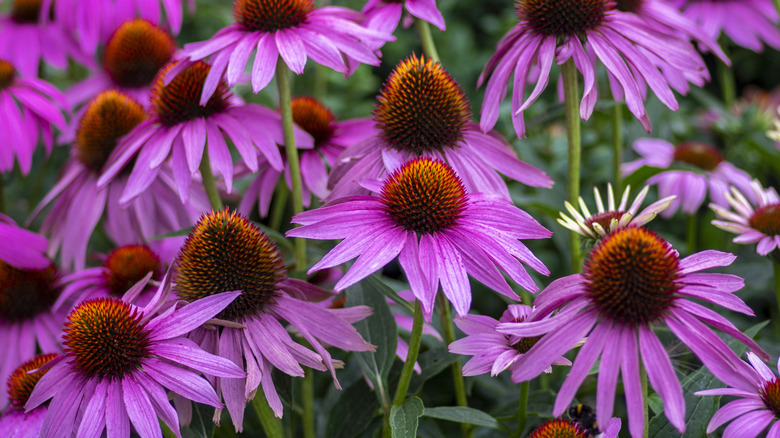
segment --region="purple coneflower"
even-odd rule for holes
[[[292,376],[302,377],[305,373],[301,365],[320,370],[329,370],[335,379],[334,361],[322,344],[326,343],[346,351],[368,351],[373,349],[347,321],[338,316],[340,311],[329,310],[309,301],[322,301],[333,294],[305,281],[286,277],[283,260],[277,248],[264,233],[241,215],[225,210],[205,214],[195,226],[182,247],[174,265],[173,289],[180,298],[191,302],[209,296],[219,296],[228,291],[239,290],[243,294],[216,317],[232,323],[216,329],[197,329],[190,337],[208,351],[218,352],[248,372],[246,379],[221,379],[215,386],[219,388],[236,430],[241,431],[245,404],[254,398],[259,385],[277,417],[282,417],[283,407],[271,377],[274,368]],[[285,320],[312,346],[314,352],[294,341],[280,321]],[[364,317],[368,309],[361,307]]]
[[[151,273],[150,280],[160,281],[168,265],[170,265],[175,255],[168,251],[169,258],[163,258],[149,246],[136,244],[119,247],[113,250],[105,257],[102,266],[83,270],[62,277],[59,282],[62,286],[62,293],[53,308],[58,308],[66,303],[69,309],[81,302],[95,298],[109,297],[120,298],[134,285]],[[138,291],[137,297],[131,300],[141,306],[148,304],[156,288],[151,284],[147,283],[147,287]],[[178,244],[176,251],[182,242],[183,238],[161,239],[165,241],[172,240]],[[157,247],[166,244],[156,240]]]
[[[18,160],[22,173],[26,174],[30,171],[34,151],[39,139],[43,140],[47,153],[51,152],[53,141],[53,125],[61,130],[66,127],[63,112],[68,106],[61,92],[49,83],[34,77],[18,77],[14,64],[0,57],[0,132],[3,132],[3,145],[0,149],[0,172],[6,172],[13,169],[14,159]],[[4,39],[0,34],[0,42]]]
[[[0,261],[4,262],[16,268],[23,269],[41,269],[47,267],[50,263],[49,259],[44,255],[48,246],[48,242],[46,238],[35,233],[18,227],[12,219],[0,213],[0,241],[4,243],[0,247]]]
[[[182,22],[182,0],[42,0],[45,8],[53,8],[55,19],[60,26],[76,37],[83,51],[91,55],[95,53],[99,42],[105,42],[119,25],[126,21],[136,18],[142,18],[156,25],[161,25],[160,3],[162,3],[167,21],[167,28],[175,35],[179,33]],[[190,1],[191,9],[195,3]]]
[[[412,16],[420,19],[432,24],[444,32],[446,29],[446,25],[441,13],[437,8],[435,0],[368,0],[362,11],[366,17],[362,24],[367,27],[388,34],[392,34],[395,30],[401,20],[404,9]]]
[[[717,40],[723,32],[737,45],[756,51],[761,51],[764,43],[780,50],[780,32],[777,28],[778,19],[777,10],[771,0],[666,0],[681,10],[682,14],[698,24],[703,31],[712,39]]]
[[[738,398],[720,407],[710,420],[706,431],[709,436],[722,425],[731,421],[722,434],[722,438],[753,438],[759,436],[771,423],[771,426],[764,436],[770,438],[780,437],[780,422],[776,421],[780,416],[780,380],[760,358],[751,352],[747,352],[751,367],[746,364],[737,371],[746,376],[750,377],[749,383],[742,379],[734,379],[739,385],[727,388],[720,388],[698,391],[693,395],[702,396],[733,396]]]
[[[58,355],[53,353],[38,355],[25,362],[13,371],[8,379],[8,391],[10,406],[0,417],[0,436],[16,438],[39,438],[47,410],[47,405],[42,405],[28,412],[24,412],[24,407],[34,387],[43,375],[47,372],[46,368],[39,370]]]
[[[68,64],[68,57],[72,56],[84,65],[91,65],[92,61],[79,50],[76,44],[57,23],[49,21],[46,17],[51,8],[42,6],[43,0],[13,0],[10,13],[6,16],[0,15],[0,57],[13,63],[22,75],[34,78],[38,76],[38,71],[41,60],[59,69],[66,69]]]
[[[328,195],[327,183],[329,167],[334,166],[340,153],[349,146],[362,141],[372,135],[373,121],[366,118],[338,122],[328,107],[311,97],[299,97],[291,100],[293,119],[298,128],[312,137],[302,142],[295,142],[298,148],[303,187],[303,206],[309,207],[312,194],[321,200]],[[247,215],[256,201],[260,216],[265,217],[268,212],[272,196],[282,172],[274,168],[265,160],[261,160],[259,172],[247,190],[238,209],[243,215]],[[280,147],[284,164],[284,175],[287,186],[291,189],[289,167],[283,147]]]
[[[753,312],[734,292],[745,286],[742,278],[733,275],[698,272],[706,269],[730,265],[736,259],[734,255],[713,250],[703,251],[681,259],[671,245],[652,232],[640,227],[629,227],[617,230],[598,242],[585,261],[584,272],[555,280],[535,299],[537,317],[530,321],[498,324],[497,331],[522,337],[543,336],[540,340],[516,362],[515,380],[524,381],[534,378],[567,351],[587,337],[556,399],[553,414],[557,416],[563,413],[596,360],[600,358],[596,398],[596,413],[599,418],[612,417],[618,373],[621,373],[628,413],[629,431],[633,437],[642,437],[644,428],[643,399],[640,381],[640,367],[644,368],[650,383],[664,403],[664,413],[674,427],[682,433],[685,428],[685,404],[681,387],[667,352],[653,330],[654,325],[668,327],[677,338],[691,349],[707,368],[723,381],[747,380],[747,377],[728,377],[740,359],[706,323],[725,332],[761,354],[767,356],[754,341],[742,333],[727,319],[708,307],[690,300],[694,298],[752,316]],[[547,319],[541,319],[559,309],[558,313]]]
[[[519,22],[498,44],[497,52],[489,61],[479,80],[480,84],[488,79],[481,115],[481,128],[486,131],[494,126],[499,116],[500,103],[505,97],[510,76],[514,75],[512,103],[512,121],[518,137],[525,137],[525,127],[523,113],[539,96],[546,87],[553,62],[561,65],[571,59],[584,78],[584,90],[579,115],[586,120],[591,116],[597,99],[596,72],[597,58],[606,68],[613,86],[613,94],[619,99],[623,97],[628,107],[646,130],[650,131],[650,122],[644,107],[645,87],[649,87],[664,104],[675,111],[679,106],[662,71],[672,69],[693,77],[707,77],[707,72],[702,60],[688,40],[677,32],[661,31],[633,13],[623,12],[615,8],[616,4],[610,0],[573,1],[569,0],[521,0],[516,2],[516,12]],[[531,94],[525,98],[525,87],[533,66],[539,66],[538,80]]]
[[[167,31],[143,19],[135,19],[123,23],[115,29],[108,40],[102,53],[102,68],[96,71],[89,77],[71,87],[66,93],[66,97],[71,105],[76,106],[90,100],[99,93],[108,89],[116,89],[129,95],[146,107],[150,104],[150,90],[159,71],[170,62],[177,48],[175,40]]]
[[[620,228],[631,226],[643,226],[653,220],[657,214],[666,209],[675,199],[674,195],[663,198],[653,203],[636,215],[649,190],[649,186],[645,186],[628,209],[627,209],[630,192],[630,185],[625,188],[619,205],[615,205],[615,198],[611,184],[608,184],[608,203],[605,209],[599,190],[594,186],[594,196],[598,211],[592,215],[583,199],[579,196],[579,204],[582,214],[566,200],[564,204],[571,217],[561,212],[558,223],[568,229],[591,239],[597,240]]]
[[[495,376],[509,368],[514,375],[516,361],[541,339],[541,337],[529,337],[525,338],[497,332],[496,327],[499,323],[508,322],[520,322],[531,319],[535,309],[525,305],[510,305],[498,321],[488,316],[478,315],[457,316],[454,320],[455,324],[468,336],[457,340],[449,345],[449,351],[456,354],[474,356],[463,365],[462,372],[464,376],[472,376],[490,372],[491,376]],[[551,364],[555,365],[572,365],[569,360],[562,356]],[[551,366],[543,371],[547,373],[553,372]]]
[[[617,438],[621,429],[622,424],[620,418],[610,418],[605,427],[603,433],[598,434],[598,430],[594,431],[589,427],[573,420],[561,419],[556,419],[548,421],[540,425],[529,434],[527,438]]]
[[[57,281],[58,272],[54,265],[50,264],[40,269],[22,269],[16,268],[0,260],[0,339],[3,339],[3,353],[0,357],[0,381],[5,382],[15,368],[35,355],[36,351],[49,352],[61,351],[60,340],[61,323],[65,320],[67,312],[54,312],[52,308],[60,293]],[[8,404],[8,394],[3,390],[0,394],[0,411]]]
[[[208,101],[225,70],[228,86],[235,86],[243,72],[252,52],[255,56],[251,77],[252,88],[255,94],[266,87],[273,77],[279,55],[293,73],[302,74],[307,58],[345,74],[354,68],[344,62],[344,56],[361,63],[377,66],[380,62],[372,50],[375,44],[395,39],[391,36],[356,24],[361,15],[348,9],[332,6],[316,8],[313,0],[234,0],[233,11],[235,23],[221,30],[211,40],[185,45],[180,57],[196,61],[213,55],[213,68],[206,82],[201,98],[201,103]]]
[[[754,180],[751,185],[753,196],[750,198],[758,201],[750,201],[736,187],[731,187],[731,193],[726,193],[726,199],[733,210],[714,204],[710,204],[710,208],[723,220],[713,220],[712,224],[719,228],[739,235],[732,240],[736,243],[747,244],[758,243],[756,250],[759,255],[766,255],[780,247],[780,198],[774,188],[764,189],[758,181]]]
[[[169,64],[158,73],[151,92],[152,117],[142,122],[125,137],[107,163],[105,171],[98,181],[98,187],[104,187],[132,160],[136,161],[119,202],[127,202],[144,192],[155,179],[165,163],[169,162],[173,169],[173,177],[182,202],[187,202],[194,174],[199,170],[208,141],[208,158],[213,169],[224,178],[229,193],[232,189],[233,163],[224,136],[229,136],[247,167],[253,171],[258,171],[258,152],[265,157],[273,168],[282,170],[282,159],[277,145],[267,126],[280,124],[280,116],[269,109],[253,104],[240,105],[231,102],[231,94],[225,82],[220,79],[215,85],[215,91],[204,105],[200,105],[199,98],[209,75],[213,68],[204,62],[199,61],[191,64],[166,85],[163,80],[167,72],[176,67],[176,63]]]
[[[128,96],[113,89],[100,94],[90,102],[79,123],[70,160],[66,162],[59,180],[32,214],[33,219],[49,204],[53,205],[41,228],[42,233],[50,236],[50,257],[60,251],[63,266],[74,266],[79,271],[84,268],[87,248],[90,236],[101,219],[105,219],[104,227],[110,238],[120,245],[148,241],[153,237],[191,226],[208,204],[201,185],[192,187],[193,196],[189,205],[182,205],[169,168],[164,168],[156,178],[146,182],[150,188],[134,199],[124,200],[120,196],[129,184],[129,167],[119,168],[118,175],[103,186],[98,186],[98,180],[104,167],[121,139],[148,118],[141,105]]]
[[[196,373],[235,379],[245,377],[245,373],[228,359],[208,353],[183,336],[212,318],[232,302],[241,293],[235,292],[205,298],[177,309],[172,309],[156,315],[170,285],[166,278],[154,299],[145,307],[141,308],[122,300],[111,298],[99,298],[83,302],[71,311],[65,324],[63,337],[64,355],[51,361],[52,366],[36,385],[24,407],[28,412],[51,398],[40,437],[63,436],[100,436],[105,429],[110,437],[130,438],[131,425],[141,437],[162,437],[160,420],[176,433],[180,430],[178,416],[170,402],[166,390],[194,401],[217,407],[222,406],[218,396],[207,380]],[[133,287],[144,287],[143,282]]]
[[[304,225],[287,232],[289,236],[326,240],[345,239],[311,268],[310,272],[339,265],[358,256],[355,262],[335,286],[335,290],[341,291],[381,268],[397,256],[416,298],[420,301],[427,320],[431,317],[435,297],[440,283],[445,295],[453,304],[459,316],[466,315],[470,307],[471,295],[468,274],[495,290],[515,300],[519,300],[497,268],[501,269],[526,290],[535,292],[538,288],[524,268],[523,262],[539,273],[549,276],[549,271],[519,239],[537,239],[550,237],[551,233],[527,214],[504,200],[479,193],[468,193],[454,171],[443,162],[424,157],[406,163],[384,181],[364,182],[373,192],[381,195],[357,195],[339,199],[318,209],[304,212],[295,216],[292,222]]]
[[[438,62],[413,55],[397,65],[380,92],[374,113],[375,125],[372,136],[348,148],[341,156],[330,177],[329,185],[334,186],[329,200],[356,193],[367,193],[358,184],[363,179],[383,178],[394,171],[403,163],[418,157],[429,157],[447,162],[463,180],[463,184],[468,191],[493,194],[510,199],[506,184],[497,172],[528,185],[536,187],[552,187],[553,181],[543,171],[518,160],[509,143],[495,132],[485,134],[472,122],[469,102],[460,86]]]
[[[638,160],[622,164],[621,169],[623,175],[629,175],[643,166],[662,168],[669,168],[673,163],[688,166],[692,170],[666,170],[650,178],[647,183],[658,185],[659,197],[676,196],[667,209],[661,213],[663,217],[672,217],[679,207],[687,214],[694,214],[702,204],[708,192],[711,199],[718,205],[728,206],[726,195],[729,185],[734,185],[743,190],[749,190],[751,178],[747,173],[728,162],[716,147],[707,144],[694,142],[681,143],[677,146],[660,139],[643,138],[635,141],[633,145],[634,150],[642,156]]]

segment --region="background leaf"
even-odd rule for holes
[[[425,408],[421,399],[415,396],[412,396],[404,401],[401,406],[393,406],[390,415],[390,422],[393,438],[413,438],[417,437],[418,420],[423,414]]]
[[[451,421],[459,423],[466,423],[479,426],[483,426],[503,430],[507,429],[502,425],[492,416],[482,411],[472,408],[466,407],[455,406],[451,407],[442,407],[426,408],[423,416]]]

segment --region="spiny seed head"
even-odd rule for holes
[[[151,92],[151,103],[154,113],[163,125],[171,126],[200,117],[205,118],[225,110],[229,107],[230,92],[226,83],[221,79],[214,93],[204,107],[199,102],[207,75],[211,69],[210,65],[202,61],[198,61],[189,66],[186,70],[175,77],[168,85],[164,84],[165,75],[176,63],[171,63],[161,69],[154,82]]]
[[[11,18],[18,23],[37,23],[39,19],[40,11],[42,0],[14,0],[11,9]]]
[[[148,332],[137,309],[120,300],[112,298],[98,298],[83,302],[72,310],[65,325],[63,339],[65,354],[72,359],[73,366],[84,374],[86,378],[120,379],[126,374],[142,367],[144,359],[149,357],[151,343]]]
[[[413,54],[398,65],[388,78],[381,91],[373,114],[385,140],[395,149],[421,155],[426,152],[438,151],[456,147],[463,137],[463,131],[471,118],[470,105],[462,89],[440,64],[422,56],[418,58]]]
[[[293,120],[298,126],[308,133],[314,138],[315,146],[319,146],[328,142],[331,138],[335,130],[335,118],[330,109],[315,99],[310,97],[299,97],[292,99],[291,103],[292,107]]]
[[[0,91],[9,87],[14,83],[14,79],[16,74],[16,70],[12,64],[6,60],[0,59]]]
[[[775,377],[773,380],[764,383],[764,386],[760,389],[759,394],[762,400],[768,409],[773,412],[774,416],[779,419],[780,415],[780,379]]]
[[[30,319],[42,312],[49,311],[51,307],[58,298],[60,290],[54,286],[57,278],[57,270],[54,264],[50,264],[46,269],[18,269],[0,260],[0,321],[6,321],[17,322]]]
[[[763,206],[754,211],[753,215],[749,218],[749,225],[753,228],[768,236],[776,236],[780,235],[780,204],[776,203]]]
[[[466,192],[460,180],[453,170],[443,162],[426,158],[418,158],[406,163],[389,177],[382,188],[381,197],[385,210],[399,227],[421,234],[430,234],[455,226],[467,204]]]
[[[535,429],[527,438],[589,438],[590,434],[582,428],[577,423],[563,419],[555,419],[542,424]]]
[[[676,292],[680,287],[676,281],[678,277],[678,256],[668,243],[649,230],[638,227],[630,227],[617,230],[600,241],[590,253],[584,265],[584,272],[587,294],[603,316],[614,321],[634,326],[652,322],[664,316],[676,298]]]
[[[692,165],[706,171],[712,171],[725,159],[719,150],[713,146],[706,144],[694,142],[687,142],[681,144],[675,148],[673,160],[683,162]]]
[[[125,22],[116,29],[106,45],[103,55],[103,66],[115,83],[122,87],[133,88],[151,85],[160,69],[170,61],[176,49],[176,43],[168,32],[146,20],[136,19]]]
[[[620,11],[633,13],[637,14],[641,13],[642,8],[644,0],[616,0],[616,8]]]
[[[86,166],[96,172],[100,172],[121,138],[127,134],[147,117],[147,114],[141,105],[129,96],[116,90],[108,90],[101,93],[90,101],[77,129],[75,146],[76,157]]]
[[[187,238],[177,257],[173,279],[175,284],[174,289],[181,298],[191,302],[201,298],[219,293],[239,290],[243,293],[216,317],[239,322],[263,312],[266,305],[272,303],[277,294],[276,284],[284,278],[285,274],[283,260],[275,244],[253,224],[238,213],[225,210],[216,212],[212,211],[201,218]]]
[[[528,352],[543,336],[537,336],[533,337],[520,338],[513,346],[518,352],[522,354]]]
[[[555,36],[562,37],[583,35],[586,31],[598,28],[606,20],[606,13],[615,6],[613,1],[609,0],[517,0],[515,4],[517,17],[521,21],[527,22],[528,26],[538,33],[547,36]]]
[[[314,0],[235,0],[233,8],[233,15],[236,23],[248,31],[273,32],[294,27],[305,23],[309,15],[315,8]]]
[[[57,357],[57,354],[49,353],[51,354],[41,354],[25,362],[14,370],[11,374],[8,380],[8,392],[10,405],[14,408],[22,409],[26,403],[35,386],[40,379],[48,370],[36,371],[53,359]]]
[[[106,259],[103,265],[105,269],[104,274],[104,278],[112,295],[119,297],[129,290],[132,286],[142,279],[151,271],[155,274],[159,274],[162,266],[158,257],[151,249],[144,245],[128,245],[116,249],[111,252]]]

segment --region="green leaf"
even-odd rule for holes
[[[624,179],[623,186],[631,185],[632,189],[640,188],[644,185],[647,180],[656,175],[668,169],[663,168],[646,166],[642,166]]]
[[[334,437],[352,438],[360,435],[368,426],[376,415],[381,406],[375,395],[364,379],[360,379],[343,391],[328,417],[325,436]]]
[[[390,413],[390,424],[393,438],[417,438],[418,419],[422,416],[425,409],[422,400],[416,396],[412,396],[404,401],[401,406],[393,406]]]
[[[348,288],[346,292],[346,302],[348,306],[366,305],[373,309],[372,315],[354,324],[356,328],[366,341],[377,346],[376,352],[356,352],[355,354],[364,373],[373,384],[380,402],[384,405],[389,404],[388,383],[387,378],[395,356],[397,345],[397,325],[383,294],[379,293],[376,289],[376,283],[372,281],[368,279],[364,280]]]
[[[391,288],[376,276],[369,276],[361,282],[365,283],[369,287],[376,290],[398,304],[406,308],[409,312],[413,313],[414,309],[412,305],[401,297],[396,291]]]
[[[215,425],[212,419],[214,412],[214,408],[213,407],[197,403],[193,403],[192,415],[192,419],[188,427],[182,427],[181,432],[182,438],[210,438],[214,436]]]
[[[422,373],[418,375],[414,373],[410,383],[409,392],[416,393],[420,389],[424,382],[434,377],[449,367],[454,362],[459,359],[459,355],[450,353],[447,348],[436,348],[424,352],[419,355],[417,361],[420,365]]]
[[[473,408],[456,406],[457,407],[442,407],[426,408],[423,415],[428,417],[461,423],[473,424],[472,425],[489,427],[497,429],[506,430],[506,427],[502,425],[492,416],[482,411]]]

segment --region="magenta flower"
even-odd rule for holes
[[[739,372],[744,378],[732,379],[739,384],[728,388],[720,388],[698,391],[694,395],[703,396],[718,396],[722,395],[738,397],[720,408],[711,419],[707,427],[707,434],[713,434],[720,426],[731,421],[722,434],[722,438],[753,438],[759,436],[767,427],[771,425],[764,436],[774,438],[780,436],[780,422],[776,421],[780,414],[780,381],[768,366],[762,362],[760,358],[751,352],[747,352],[747,356],[752,368],[742,361],[743,366],[733,372]]]
[[[343,152],[330,176],[329,185],[334,188],[328,199],[333,200],[347,195],[368,193],[358,183],[364,179],[384,178],[407,161],[420,157],[427,157],[445,161],[462,178],[465,188],[471,192],[479,192],[511,199],[505,182],[498,173],[534,187],[552,187],[553,181],[543,171],[520,161],[509,143],[494,131],[484,134],[471,120],[471,112],[468,100],[460,87],[441,65],[423,57],[412,55],[397,65],[380,92],[374,113],[375,125],[371,136],[353,145]]]
[[[470,307],[471,295],[468,274],[495,290],[515,300],[519,300],[497,268],[501,269],[523,288],[532,292],[539,289],[524,268],[523,262],[539,273],[549,275],[547,268],[517,239],[537,239],[550,237],[551,233],[527,214],[504,200],[477,193],[468,194],[455,172],[443,162],[420,157],[406,163],[383,182],[363,182],[368,188],[380,196],[357,195],[340,199],[315,210],[306,211],[295,216],[292,222],[304,225],[286,232],[290,236],[324,240],[345,239],[311,268],[310,272],[339,265],[358,256],[355,262],[335,286],[335,290],[341,291],[376,271],[397,257],[415,296],[421,303],[426,319],[430,321],[435,297],[440,284],[445,295],[452,302],[459,316],[466,315]]]
[[[11,4],[11,12],[7,15],[0,15],[0,59],[4,59],[12,63],[23,76],[34,78],[38,76],[38,70],[42,60],[58,69],[66,69],[68,65],[68,56],[73,57],[83,65],[92,65],[91,59],[80,51],[75,41],[56,23],[49,21],[47,16],[51,6],[42,5],[43,0],[14,0]]]
[[[745,286],[743,279],[733,275],[699,272],[705,269],[730,265],[736,259],[734,255],[713,250],[698,252],[680,260],[672,246],[652,232],[640,227],[618,229],[596,244],[585,262],[584,272],[555,280],[535,300],[537,317],[520,323],[501,323],[496,327],[499,332],[524,337],[543,336],[540,340],[516,362],[515,381],[525,381],[534,378],[562,355],[587,336],[555,401],[553,414],[559,416],[566,410],[596,360],[600,358],[596,398],[596,418],[612,417],[618,374],[621,373],[628,413],[629,431],[633,437],[642,437],[644,428],[643,403],[639,374],[640,365],[646,370],[649,382],[663,401],[665,414],[671,424],[681,433],[685,430],[685,405],[681,386],[664,346],[654,332],[653,327],[665,326],[701,360],[704,365],[722,380],[750,382],[749,376],[730,375],[741,360],[707,324],[723,331],[762,355],[767,356],[754,341],[742,333],[727,319],[708,307],[692,301],[691,297],[752,316],[753,312],[734,292]],[[556,310],[556,314],[547,319],[542,319]]]
[[[540,95],[547,85],[553,62],[560,65],[571,59],[584,78],[584,88],[579,115],[586,121],[592,113],[597,99],[596,70],[597,59],[606,67],[616,99],[624,99],[630,110],[646,130],[650,131],[650,122],[644,107],[645,89],[647,85],[664,104],[674,111],[678,108],[678,104],[662,72],[667,69],[676,70],[688,78],[708,78],[708,74],[701,58],[685,37],[676,32],[662,32],[635,14],[618,10],[614,2],[609,0],[578,2],[557,0],[553,1],[516,1],[516,13],[520,22],[498,43],[496,54],[489,60],[479,80],[480,84],[488,80],[481,115],[481,127],[484,132],[494,127],[499,115],[500,103],[505,97],[510,76],[514,75],[512,102],[512,122],[518,137],[525,137],[525,127],[523,113]],[[530,96],[525,97],[526,83],[533,67],[539,68],[538,79]]]
[[[523,305],[510,305],[498,321],[488,316],[478,315],[459,316],[454,319],[455,323],[467,336],[450,344],[448,349],[451,353],[474,356],[463,365],[462,374],[466,376],[473,376],[489,372],[493,377],[509,368],[514,376],[515,370],[515,362],[542,338],[532,337],[525,338],[497,332],[496,327],[499,323],[510,322],[520,322],[531,319],[534,311],[531,307]],[[571,366],[571,362],[562,356],[551,364]],[[547,373],[553,372],[551,366],[543,371]]]
[[[680,9],[682,14],[698,24],[709,37],[716,41],[723,32],[737,45],[759,52],[763,50],[763,42],[780,50],[780,32],[777,28],[778,20],[777,10],[771,0],[667,0],[673,5]]]
[[[753,180],[751,186],[753,196],[750,198],[758,201],[751,201],[735,187],[731,187],[731,193],[726,193],[726,198],[733,211],[715,204],[710,204],[710,208],[714,211],[721,220],[713,220],[712,224],[719,228],[739,235],[732,240],[736,243],[747,244],[757,243],[756,252],[761,255],[767,255],[780,246],[780,198],[774,188],[764,189],[757,180]]]
[[[225,71],[228,86],[233,86],[237,83],[252,53],[256,52],[252,69],[251,82],[255,94],[266,87],[273,77],[279,55],[293,73],[302,74],[307,58],[340,72],[346,73],[355,68],[344,61],[345,56],[354,61],[378,66],[380,62],[372,48],[378,43],[394,40],[393,36],[356,24],[361,15],[348,9],[332,6],[316,8],[313,0],[235,0],[233,8],[235,23],[221,30],[211,40],[185,45],[180,57],[196,61],[213,55],[213,68],[206,81],[201,98],[201,103],[208,101]],[[179,68],[184,68],[189,63],[183,62]]]
[[[12,170],[16,158],[23,174],[30,172],[34,152],[39,140],[43,140],[47,153],[51,153],[53,142],[53,125],[61,130],[66,127],[63,112],[68,106],[61,92],[49,83],[34,77],[20,77],[16,75],[16,70],[13,63],[0,58],[0,130],[3,134],[4,145],[0,150],[0,173]],[[0,41],[4,38],[1,34]]]
[[[8,392],[10,400],[10,406],[0,417],[0,435],[5,437],[22,438],[39,438],[47,410],[47,405],[42,405],[25,414],[24,407],[32,390],[43,375],[49,370],[45,369],[39,370],[58,355],[49,352],[49,354],[40,354],[25,362],[13,371],[8,380]]]
[[[634,141],[633,149],[642,156],[638,160],[622,164],[621,169],[623,175],[629,175],[643,166],[662,168],[669,168],[673,163],[689,166],[692,170],[666,170],[648,179],[648,184],[657,184],[660,197],[676,196],[667,209],[660,214],[664,217],[672,217],[679,207],[687,214],[694,214],[700,207],[708,193],[713,202],[724,207],[728,206],[726,195],[729,185],[737,186],[741,190],[749,190],[751,178],[747,173],[728,162],[716,148],[706,144],[689,142],[675,146],[663,140],[645,138]]]
[[[35,233],[18,227],[11,218],[0,213],[0,239],[3,243],[0,247],[0,261],[4,262],[15,268],[22,269],[42,269],[47,267],[50,263],[49,259],[44,255],[48,246],[48,242],[46,238]]]
[[[135,163],[119,202],[126,203],[146,191],[168,161],[173,170],[173,178],[182,203],[188,200],[193,178],[201,165],[207,141],[210,162],[213,169],[224,178],[229,193],[232,189],[233,163],[224,136],[229,136],[247,167],[254,172],[258,170],[258,152],[264,156],[275,169],[282,169],[282,159],[276,143],[268,131],[268,126],[279,126],[280,116],[269,109],[253,104],[240,105],[232,102],[230,92],[224,81],[219,81],[211,98],[203,106],[198,101],[212,67],[203,62],[192,63],[166,85],[163,80],[167,72],[175,68],[176,64],[170,64],[159,72],[152,89],[151,103],[153,116],[137,125],[119,144],[116,151],[108,160],[104,172],[98,181],[98,186],[102,188],[111,181],[134,159]]]
[[[123,22],[137,18],[141,18],[157,25],[162,25],[162,18],[160,12],[161,4],[165,12],[167,28],[175,35],[180,32],[182,21],[182,0],[117,0],[113,1],[97,0],[41,0],[42,7],[48,9],[53,7],[55,20],[59,26],[67,30],[70,34],[75,36],[82,50],[91,55],[95,53],[100,42],[104,42],[109,39],[111,35]],[[194,6],[194,2],[190,1],[191,10]]]
[[[608,203],[605,209],[599,190],[594,186],[594,196],[597,208],[596,213],[592,214],[582,198],[578,198],[581,214],[566,200],[564,204],[571,217],[560,211],[560,218],[556,220],[564,227],[588,238],[595,240],[601,239],[617,229],[632,226],[643,226],[653,220],[659,213],[667,208],[676,199],[674,195],[663,198],[653,203],[636,215],[649,190],[649,186],[645,186],[628,208],[628,202],[630,191],[630,185],[625,188],[619,205],[615,205],[615,198],[611,184],[608,184]]]
[[[60,293],[60,289],[56,283],[58,274],[56,267],[51,263],[40,269],[20,269],[0,260],[0,326],[0,339],[3,339],[3,354],[0,358],[0,380],[5,383],[14,369],[34,356],[36,351],[49,352],[61,351],[60,338],[61,325],[68,312],[56,311],[52,308]],[[0,391],[0,411],[6,406],[9,400],[6,391]]]
[[[217,352],[247,371],[246,379],[218,379],[215,386],[220,390],[236,430],[241,431],[246,403],[254,398],[259,385],[277,417],[282,417],[283,407],[271,377],[274,368],[292,376],[302,377],[304,373],[302,366],[330,371],[338,388],[333,361],[323,343],[348,351],[372,351],[375,347],[365,342],[347,319],[339,317],[343,310],[328,310],[310,301],[320,301],[330,297],[331,293],[302,280],[287,278],[279,251],[266,235],[245,218],[227,210],[205,214],[195,226],[182,247],[174,265],[173,289],[179,298],[192,302],[207,296],[222,296],[228,291],[238,290],[244,293],[216,317],[228,321],[223,328],[195,330],[190,337],[207,351]],[[314,351],[295,342],[279,320],[287,321],[312,347]],[[354,309],[366,317],[369,308]]]
[[[156,179],[147,182],[150,187],[138,197],[124,201],[121,196],[128,186],[131,178],[128,168],[118,168],[118,175],[104,186],[97,185],[100,174],[120,140],[148,118],[142,106],[128,96],[113,90],[100,93],[88,106],[79,122],[71,158],[65,165],[58,182],[44,198],[32,214],[31,221],[48,205],[53,204],[40,229],[43,234],[50,236],[50,257],[60,251],[62,264],[80,271],[84,269],[87,248],[90,237],[101,219],[105,219],[104,228],[110,238],[120,245],[150,241],[154,237],[190,226],[208,205],[204,190],[199,183],[190,188],[194,194],[189,204],[182,205],[170,168],[163,168]]]
[[[357,119],[339,122],[328,108],[313,98],[307,97],[299,97],[292,100],[293,119],[299,129],[301,141],[297,141],[303,186],[303,202],[305,207],[310,206],[311,194],[322,200],[328,195],[327,183],[329,168],[335,165],[338,157],[348,146],[363,141],[372,134],[373,121],[369,119]],[[287,184],[291,189],[291,181],[288,163],[282,147],[283,172],[273,168],[267,160],[261,160],[260,169],[244,196],[237,210],[247,216],[256,201],[260,216],[265,217],[268,212],[271,200],[279,178],[283,173]],[[285,144],[282,137],[280,144]]]
[[[72,106],[77,106],[90,100],[101,92],[110,89],[115,89],[127,94],[147,108],[150,104],[151,90],[155,78],[161,69],[170,62],[177,48],[175,40],[167,31],[142,18],[121,23],[112,33],[103,49],[101,67],[90,76],[72,86],[66,93],[66,97]]]
[[[206,298],[157,315],[169,285],[166,278],[154,299],[145,307],[141,308],[122,300],[111,298],[98,298],[81,303],[68,316],[63,335],[64,355],[51,361],[53,365],[37,383],[24,408],[29,412],[51,398],[41,432],[41,437],[64,436],[100,436],[105,429],[110,437],[130,438],[131,425],[141,437],[162,437],[160,420],[176,433],[180,430],[178,417],[165,390],[195,401],[217,407],[223,406],[210,383],[194,371],[227,378],[241,378],[247,374],[227,359],[207,353],[183,336],[213,317],[231,303],[241,293],[233,292]]]
[[[404,9],[412,16],[425,21],[437,27],[442,31],[446,31],[446,25],[441,13],[437,8],[436,4],[436,0],[407,0],[403,1],[387,0],[368,0],[362,11],[366,17],[362,24],[367,27],[388,34],[392,34],[395,30],[401,20]]]

